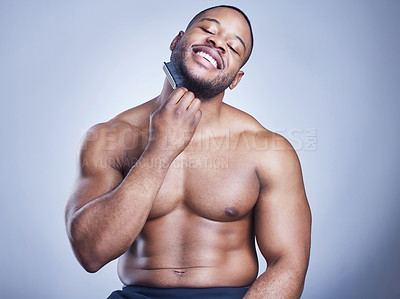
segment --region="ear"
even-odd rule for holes
[[[178,34],[173,40],[170,45],[170,50],[172,51],[175,47],[177,43],[181,38],[184,34],[183,30],[182,32],[181,30]]]
[[[239,83],[244,74],[244,72],[240,70],[236,75],[234,79],[230,85],[229,87],[231,90],[235,88]]]

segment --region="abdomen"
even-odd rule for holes
[[[206,219],[197,215],[182,207],[176,209],[169,214],[147,222],[143,230],[131,247],[119,260],[118,270],[121,281],[127,285],[137,285],[159,287],[204,287],[227,286],[248,286],[255,280],[258,270],[258,266],[254,242],[254,235],[252,225],[252,212],[239,219],[223,222]]]

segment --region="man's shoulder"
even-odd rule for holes
[[[89,128],[83,138],[82,143],[82,150],[85,151],[89,150],[100,151],[106,151],[110,154],[119,150],[119,149],[126,150],[136,145],[140,144],[139,142],[143,137],[148,135],[149,119],[151,113],[153,109],[152,101],[148,101],[136,107],[131,108],[117,115],[113,118],[105,122],[98,123]]]
[[[148,129],[149,119],[151,113],[154,109],[153,100],[150,100],[138,106],[131,108],[120,113],[111,119],[110,120],[93,125],[88,131],[89,134],[103,134],[122,131],[129,130],[139,130]]]
[[[154,103],[155,103],[155,99],[142,103],[142,104],[124,111],[120,113],[113,118],[107,122],[105,124],[114,129],[120,127],[123,129],[129,126],[133,128],[144,128],[148,129],[150,115],[156,107]]]
[[[273,140],[277,134],[273,132],[266,128],[262,125],[251,115],[235,107],[225,104],[226,114],[228,115],[229,123],[230,123],[229,127],[238,134],[250,138],[255,139],[255,141],[264,141]]]
[[[293,147],[285,137],[262,126],[253,116],[237,108],[227,105],[227,109],[233,129],[240,137],[241,142],[246,145],[246,149],[253,153],[258,165],[260,163],[264,164],[272,162],[280,164],[284,161],[292,161],[297,160],[297,155]]]

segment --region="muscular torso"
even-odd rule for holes
[[[173,162],[157,195],[145,226],[128,251],[120,257],[118,268],[120,279],[124,284],[160,287],[201,287],[224,286],[248,286],[255,280],[258,270],[254,239],[253,210],[259,194],[260,186],[255,167],[252,148],[251,133],[232,127],[228,129],[217,130],[211,133],[198,132],[189,145]],[[140,156],[146,142],[146,129],[148,125],[148,118],[143,118],[141,122],[134,125],[142,131],[141,142],[135,142],[135,149],[121,149],[115,156],[120,173],[125,174]],[[151,104],[140,108],[142,115],[151,113]],[[129,122],[129,114],[124,116]]]

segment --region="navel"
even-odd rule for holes
[[[225,210],[225,214],[228,216],[233,217],[237,217],[239,215],[239,211],[236,208],[232,207],[227,207]]]
[[[186,270],[184,269],[174,269],[173,272],[178,275],[182,275],[186,273]]]

